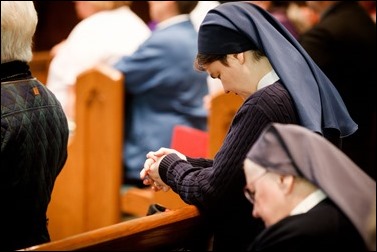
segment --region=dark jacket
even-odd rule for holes
[[[67,159],[68,127],[66,117],[59,103],[51,91],[30,75],[28,64],[23,62],[15,61],[1,64],[1,167],[0,178],[3,219],[1,226],[2,232],[1,245],[2,249],[18,249],[50,241],[47,225],[46,213],[55,181]]]
[[[254,243],[249,247],[248,251],[324,251],[328,249],[338,251],[338,250],[357,251],[367,251],[362,239],[356,228],[344,214],[330,199],[326,199],[317,205],[306,213],[286,217],[275,224],[267,228],[258,235]]]

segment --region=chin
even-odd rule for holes
[[[275,224],[277,221],[268,220],[266,219],[262,219],[266,228]]]

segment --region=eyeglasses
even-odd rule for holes
[[[244,194],[247,199],[253,204],[254,204],[255,200],[255,190],[253,191],[250,190],[248,186],[248,185],[253,184],[254,184],[265,175],[267,174],[267,170],[265,170],[258,175],[254,180],[249,183],[251,184],[246,185],[244,189]]]

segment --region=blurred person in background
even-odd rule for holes
[[[358,1],[361,6],[365,9],[375,23],[376,21],[376,1]]]
[[[125,75],[125,87],[127,91],[125,127],[123,156],[124,174],[123,184],[145,187],[140,177],[140,171],[142,170],[146,155],[151,149],[155,149],[161,146],[170,146],[173,129],[175,125],[184,125],[203,130],[207,129],[207,113],[203,105],[203,97],[208,94],[208,88],[206,80],[208,74],[194,70],[193,63],[197,50],[196,44],[198,35],[188,14],[197,6],[197,1],[149,1],[150,18],[157,23],[150,37],[131,55],[123,57],[113,66]]]
[[[299,35],[298,37],[305,32],[311,28],[318,22],[319,18],[319,16],[317,12],[316,12],[311,8],[307,5],[306,1],[290,1],[289,5],[287,9],[287,15],[289,19],[294,25]]]
[[[296,39],[298,38],[299,34],[298,30],[289,18],[287,14],[287,11],[290,4],[290,1],[249,1],[259,6],[267,11],[279,21]]]
[[[77,76],[83,72],[100,64],[112,65],[123,56],[132,54],[145,39],[150,35],[150,31],[148,27],[140,17],[130,9],[132,1],[75,1],[75,5],[77,14],[83,20],[75,26],[75,27],[64,42],[53,48],[52,53],[54,55],[49,68],[47,80],[47,86],[54,92],[61,103],[70,121],[74,121],[75,93],[75,84]]]
[[[343,140],[342,149],[355,163],[375,179],[376,167],[376,94],[373,89],[377,82],[376,75],[377,64],[376,53],[376,24],[370,17],[357,1],[346,2],[344,1],[307,1],[308,6],[318,13],[320,19],[318,23],[306,32],[300,36],[300,42],[303,47],[332,82],[340,94],[352,118],[358,125],[358,129],[355,134]]]

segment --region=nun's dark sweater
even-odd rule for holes
[[[296,108],[286,88],[281,83],[277,82],[271,85],[259,90],[247,99],[235,115],[223,144],[213,160],[187,157],[187,161],[181,159],[175,154],[169,154],[161,161],[159,172],[162,180],[187,203],[195,205],[206,214],[215,233],[214,249],[218,250],[237,251],[245,250],[248,245],[263,227],[261,221],[252,218],[252,205],[244,198],[243,189],[246,183],[243,168],[243,163],[247,153],[265,127],[272,122],[299,124]]]

